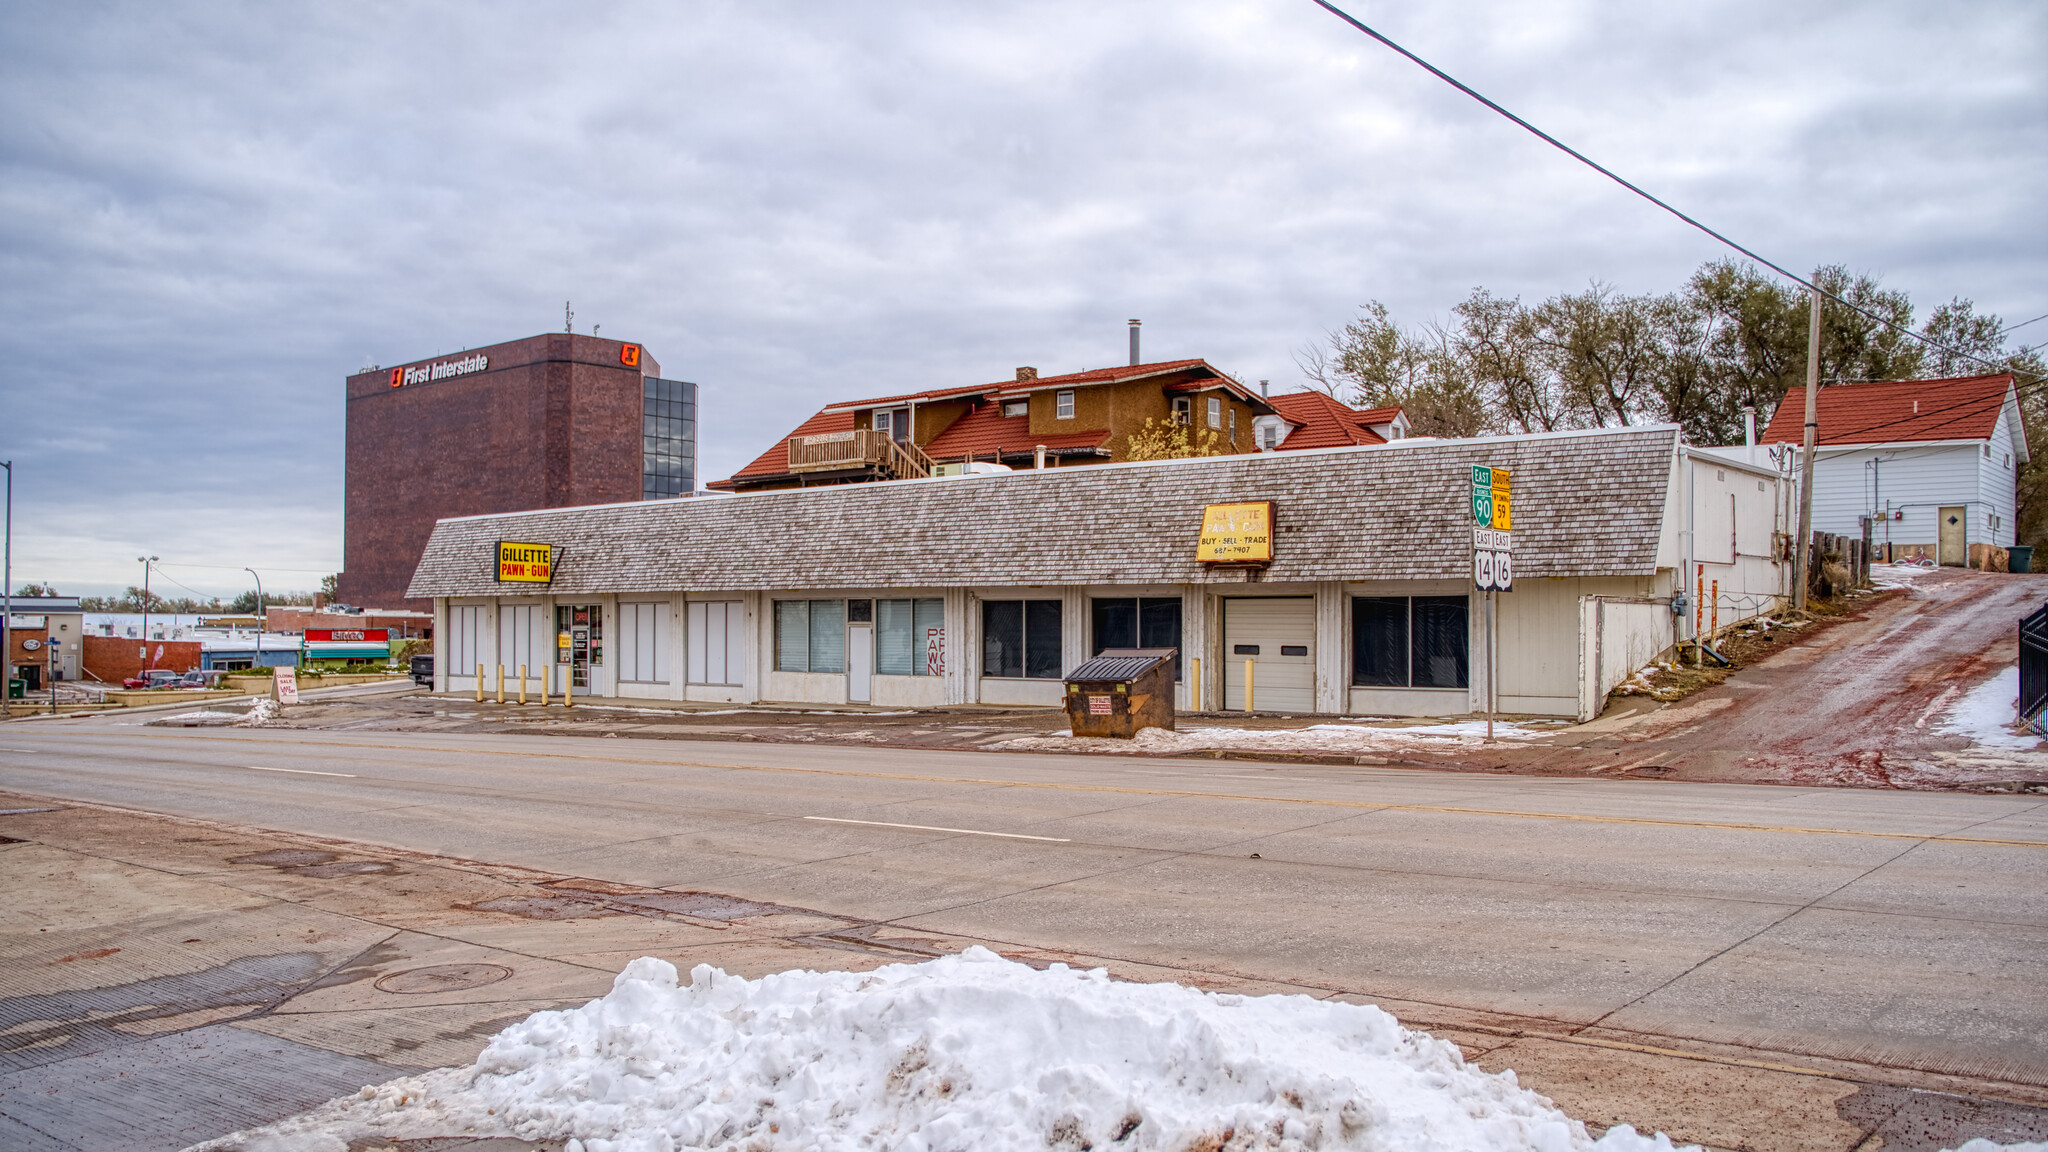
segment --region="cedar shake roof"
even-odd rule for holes
[[[795,437],[853,430],[855,426],[854,413],[825,410],[817,413],[779,440],[767,451],[734,474],[734,479],[747,476],[783,474],[789,471],[788,439]],[[730,480],[709,482],[705,487],[716,488],[730,487]]]
[[[2014,401],[2014,376],[2002,374],[1945,379],[1845,384],[1821,387],[1818,396],[1817,445],[1844,445],[1985,439],[1995,434],[2000,412]],[[1803,441],[1805,388],[1799,385],[1788,390],[1761,437],[1763,443],[1799,443]],[[2015,436],[2022,460],[2026,458],[2023,437]]]
[[[1205,504],[1257,500],[1275,501],[1275,558],[1266,580],[1471,580],[1470,466],[1484,463],[1514,470],[1516,571],[1520,577],[1645,576],[1654,573],[1677,466],[1678,430],[1670,425],[1447,441],[1404,441],[1375,447],[1128,463],[837,486],[450,519],[438,522],[409,590],[411,597],[507,595],[495,579],[495,546],[502,539],[550,543],[558,548],[551,594],[564,597],[607,593],[1107,584],[1244,584],[1243,573],[1206,570],[1194,559]]]
[[[1000,448],[1012,454],[1029,454],[1041,445],[1055,452],[1068,449],[1091,449],[1099,447],[1110,437],[1110,431],[1100,429],[1035,436],[1029,431],[1029,416],[1003,417],[1000,401],[982,405],[960,418],[924,446],[924,450],[933,460],[949,460],[970,455],[991,457]]]
[[[1271,397],[1269,403],[1295,428],[1278,447],[1281,451],[1382,444],[1388,441],[1368,426],[1370,422],[1389,423],[1399,412],[1399,408],[1377,409],[1367,412],[1350,408],[1321,392],[1310,390]]]

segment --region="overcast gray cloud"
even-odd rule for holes
[[[1299,382],[1289,354],[1376,297],[1409,321],[1442,314],[1476,285],[1536,297],[1602,278],[1632,292],[1671,289],[1717,247],[1523,134],[1303,0],[1265,3],[391,5],[9,4],[0,52],[1,455],[17,460],[15,576],[93,593],[136,581],[146,551],[187,587],[230,595],[253,564],[272,586],[309,588],[340,561],[342,378],[350,372],[560,328],[563,300],[574,300],[578,329],[644,342],[669,375],[704,385],[704,479],[727,474],[827,399],[1120,363],[1126,317],[1143,317],[1149,356],[1200,356],[1247,377]],[[2043,292],[2043,8],[2039,5],[1513,2],[1357,4],[1354,13],[1605,162],[1795,269],[1840,261],[1910,291],[1924,308],[1958,294],[2016,320],[2048,310]]]

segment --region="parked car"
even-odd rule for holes
[[[431,686],[433,682],[435,657],[431,654],[412,655],[409,662],[411,679],[417,684]]]
[[[185,673],[171,686],[183,688],[212,688],[218,686],[221,678],[227,674],[225,670],[193,670]]]
[[[170,669],[148,669],[136,677],[124,679],[122,687],[133,689],[145,689],[175,687],[184,674]]]

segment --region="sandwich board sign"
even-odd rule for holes
[[[1513,557],[1511,505],[1511,478],[1508,469],[1476,465],[1471,467],[1471,506],[1473,517],[1473,574],[1475,587],[1482,591],[1513,591]]]
[[[273,698],[280,704],[298,704],[298,694],[295,668],[280,666],[274,669],[274,681]]]

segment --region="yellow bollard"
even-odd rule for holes
[[[565,670],[565,681],[563,697],[563,705],[565,709],[573,707],[573,664]]]
[[[502,705],[505,701],[505,665],[500,662],[497,667],[495,702]]]
[[[485,683],[485,666],[480,663],[476,666],[476,702],[480,704],[484,701]]]
[[[1254,662],[1248,658],[1245,662],[1245,705],[1244,710],[1248,713],[1254,711]]]
[[[519,664],[519,681],[518,702],[522,707],[527,704],[527,694],[528,666],[524,664]]]
[[[1190,665],[1188,698],[1190,711],[1201,711],[1201,658],[1190,658]]]
[[[540,683],[540,705],[545,708],[549,703],[551,692],[551,666],[543,666],[541,670]]]

